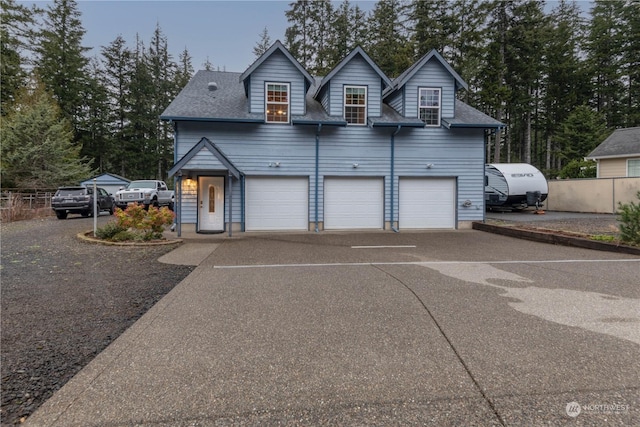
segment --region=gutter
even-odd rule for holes
[[[398,124],[396,129],[391,135],[391,154],[390,177],[390,197],[391,201],[390,218],[390,223],[392,231],[399,232],[398,228],[394,226],[394,185],[394,174],[395,152],[395,136],[400,132],[402,125]]]

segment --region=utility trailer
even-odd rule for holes
[[[487,209],[510,209],[520,210],[532,206],[539,209],[548,195],[548,187],[546,178],[536,167],[526,163],[494,163],[485,165],[485,204]]]

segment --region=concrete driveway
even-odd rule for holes
[[[162,426],[257,425],[497,425],[520,426],[551,425],[640,425],[640,261],[637,257],[534,243],[470,230],[457,232],[318,234],[247,234],[240,238],[186,243],[173,254],[176,264],[196,260],[198,268],[73,379],[26,422],[30,425],[93,426],[147,425]]]

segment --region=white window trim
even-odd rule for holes
[[[417,101],[418,113],[418,119],[420,119],[421,115],[420,113],[421,109],[426,109],[433,110],[437,108],[433,107],[421,107],[420,102],[421,95],[421,91],[426,90],[431,90],[438,91],[438,108],[437,106],[438,113],[438,117],[437,124],[426,124],[425,122],[425,127],[441,127],[442,109],[442,88],[434,87],[418,87],[418,97]]]
[[[290,83],[286,82],[265,82],[264,91],[264,105],[265,123],[276,124],[289,124],[291,120],[291,90]],[[268,104],[287,105],[287,121],[269,121],[267,114],[267,109]],[[268,85],[277,85],[281,86],[283,85],[287,87],[287,103],[279,102],[268,102]]]
[[[346,95],[347,88],[364,89],[365,100],[364,107],[364,123],[347,123],[348,126],[367,126],[368,110],[368,87],[360,85],[345,85],[343,88],[343,117],[346,121],[346,107],[361,107],[358,105],[353,105],[351,104],[347,105],[346,100],[347,98]]]
[[[640,175],[636,175],[632,176],[630,174],[630,162],[635,161],[640,162],[640,158],[630,158],[632,159],[627,159],[626,166],[626,177],[640,177]]]

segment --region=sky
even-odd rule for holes
[[[293,0],[239,0],[231,1],[209,0],[183,1],[175,0],[77,0],[83,26],[86,32],[83,41],[84,46],[93,48],[89,56],[100,56],[100,47],[108,45],[120,34],[131,48],[135,47],[136,33],[147,47],[158,24],[167,38],[169,49],[174,61],[178,62],[179,56],[186,46],[192,58],[192,65],[196,71],[204,68],[203,64],[208,60],[217,69],[235,72],[244,72],[255,59],[253,49],[260,40],[262,32],[266,26],[272,43],[278,40],[285,41],[284,34],[288,24],[285,14]],[[364,11],[373,10],[375,0],[351,0],[352,5],[358,4]],[[41,7],[52,4],[52,1],[20,1],[25,4],[35,3]],[[588,2],[578,1],[583,10],[589,10]],[[547,9],[551,8],[557,1],[547,1]]]
[[[192,58],[192,64],[195,70],[204,69],[203,65],[208,59],[216,69],[237,72],[244,72],[255,59],[253,49],[260,40],[262,31],[266,26],[272,43],[279,39],[284,42],[284,34],[288,24],[285,14],[291,1],[270,0],[234,1],[203,0],[197,1],[184,1],[130,0],[110,1],[79,0],[78,4],[85,33],[82,45],[95,48],[88,55],[100,55],[100,46],[107,46],[120,34],[130,47],[134,47],[137,33],[147,47],[158,23],[168,41],[169,49],[174,61],[178,61],[179,55],[186,46]],[[371,0],[351,2],[368,11],[375,3]],[[34,3],[41,7],[53,3],[49,1],[25,2]]]

